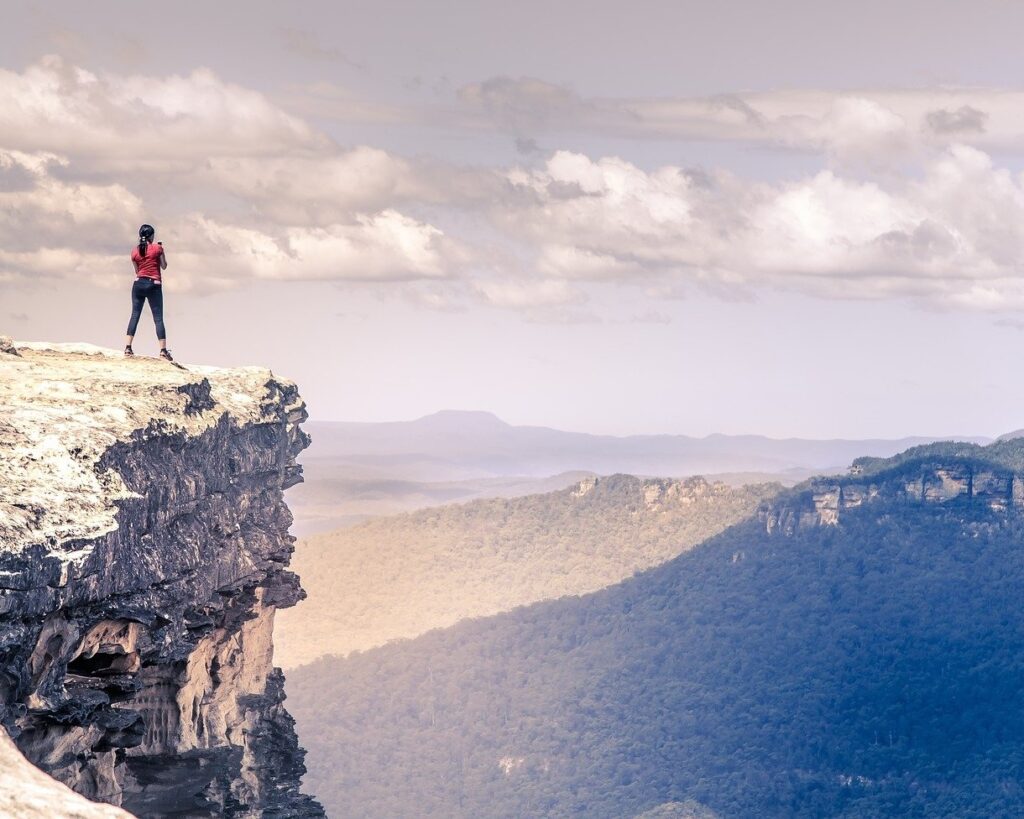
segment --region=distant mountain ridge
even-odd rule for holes
[[[981,817],[1024,815],[1024,664],[1024,438],[981,447],[953,443],[919,447],[889,459],[858,459],[850,475],[814,479],[766,500],[756,513],[673,560],[595,594],[540,603],[346,658],[324,660],[290,673],[289,702],[316,767],[307,780],[336,814],[378,817],[634,816],[678,808],[727,816],[862,817],[868,816]]]
[[[343,462],[358,473],[379,473],[416,479],[449,480],[501,476],[545,476],[579,469],[604,475],[618,473],[667,477],[743,472],[778,474],[793,470],[816,471],[845,468],[854,457],[868,455],[887,457],[910,447],[938,440],[926,437],[856,440],[771,439],[763,436],[714,434],[701,438],[679,435],[638,435],[622,437],[563,431],[544,427],[510,425],[491,413],[447,410],[409,422],[364,423],[356,422],[309,422],[313,443],[304,460],[330,459]],[[988,439],[972,438],[973,442],[986,443]]]

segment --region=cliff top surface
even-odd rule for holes
[[[274,377],[268,369],[255,367],[228,369],[178,365],[151,358],[125,358],[120,352],[85,344],[23,343],[0,338],[0,549],[11,550],[45,542],[52,547],[69,540],[95,537],[115,528],[116,500],[132,496],[116,473],[102,468],[101,457],[115,444],[157,434],[197,435],[216,424],[226,413],[239,425],[273,420],[281,410],[281,387],[291,387],[290,383]],[[302,411],[302,403],[292,388],[286,411]],[[63,560],[74,560],[75,552],[60,550]]]

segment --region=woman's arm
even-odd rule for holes
[[[163,247],[162,242],[158,242],[161,249],[160,265],[161,269],[167,269],[167,263],[166,252]]]

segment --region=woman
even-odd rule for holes
[[[166,256],[161,242],[154,243],[155,229],[147,224],[143,224],[139,230],[139,242],[132,252],[131,257],[135,270],[136,278],[132,288],[132,312],[127,331],[124,355],[129,357],[134,355],[132,344],[144,303],[148,300],[153,317],[160,348],[160,357],[168,361],[174,361],[166,345],[166,334],[163,318],[163,306],[161,272],[167,268]]]

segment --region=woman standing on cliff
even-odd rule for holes
[[[139,244],[132,250],[131,259],[135,268],[136,278],[132,288],[132,312],[127,331],[124,355],[129,357],[134,355],[132,344],[144,303],[148,300],[153,317],[160,348],[160,357],[168,361],[174,361],[166,345],[166,332],[163,320],[163,301],[161,271],[167,268],[167,262],[162,243],[153,241],[155,234],[154,227],[144,223],[139,230]]]

